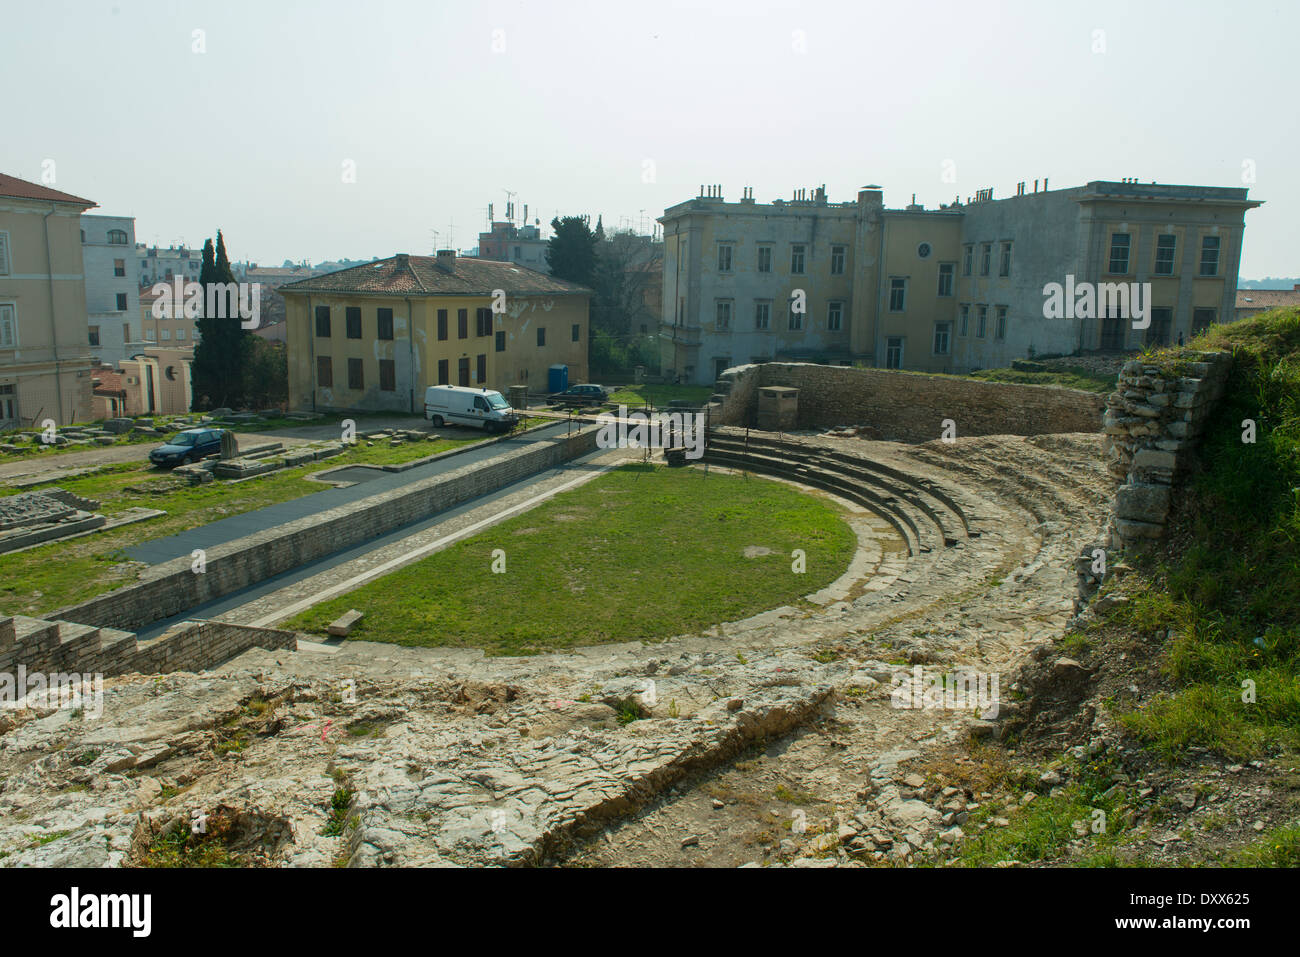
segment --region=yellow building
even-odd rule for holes
[[[35,427],[49,419],[61,425],[92,419],[92,361],[87,325],[87,312],[79,216],[96,203],[0,173],[0,428]]]
[[[503,391],[510,385],[524,385],[534,392],[547,392],[547,372],[552,365],[567,365],[570,383],[586,379],[590,289],[513,264],[458,256],[443,249],[434,257],[404,254],[281,286],[279,293],[285,298],[289,376],[289,407],[296,410],[383,410],[422,413],[425,387],[438,384],[477,386]]]

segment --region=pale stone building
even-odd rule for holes
[[[996,201],[987,189],[968,200],[928,210],[914,202],[902,209],[886,209],[880,187],[864,187],[854,202],[830,203],[823,188],[796,191],[792,198],[759,205],[748,188],[738,202],[726,203],[720,186],[703,187],[699,196],[664,212],[665,253],[660,337],[663,370],[687,383],[710,384],[727,366],[778,359],[959,373],[1007,365],[1014,358],[1095,350],[1121,351],[1188,337],[1211,323],[1232,321],[1245,211],[1258,205],[1244,189],[1095,181],[1081,187],[1052,191],[1041,189],[1018,185],[1016,195]],[[1149,325],[1143,327],[1124,305],[1095,315],[1049,318],[1045,305],[1050,282],[1068,286],[1150,283]]]
[[[140,305],[132,261],[135,251],[135,226],[133,217],[82,215],[80,224],[87,307],[87,336],[92,355],[102,363],[115,366],[130,354],[129,344],[138,340],[141,334],[138,324]]]
[[[50,419],[60,426],[90,419],[92,415],[92,360],[87,333],[87,307],[79,219],[95,202],[0,173],[0,428],[29,427]]]

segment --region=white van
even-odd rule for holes
[[[515,422],[515,414],[506,400],[499,392],[462,386],[441,385],[428,387],[425,394],[425,417],[436,427],[446,424],[477,427],[490,431],[507,431]]]

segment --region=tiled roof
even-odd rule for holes
[[[101,395],[117,395],[123,393],[122,376],[120,372],[107,369],[97,369],[93,374],[94,384],[93,393]]]
[[[283,285],[278,291],[282,293],[361,293],[381,295],[425,296],[430,295],[489,296],[498,288],[510,295],[591,295],[590,289],[512,263],[460,256],[440,260],[436,257],[399,254],[395,257]]]
[[[1285,290],[1269,289],[1237,289],[1235,305],[1237,309],[1271,309],[1283,307],[1300,305],[1300,289]]]
[[[0,197],[7,197],[32,200],[68,203],[89,207],[98,206],[95,202],[58,191],[42,185],[28,182],[0,172]]]

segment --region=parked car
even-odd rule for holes
[[[149,459],[153,464],[160,466],[174,466],[190,464],[210,455],[219,453],[221,448],[221,438],[226,430],[218,429],[195,428],[182,431],[170,438],[167,442],[150,452]]]
[[[570,405],[587,404],[599,405],[608,401],[611,394],[609,390],[598,384],[585,383],[571,386],[562,392],[556,393],[550,396],[551,403]]]
[[[445,424],[460,425],[481,428],[487,431],[506,431],[516,422],[515,413],[500,392],[461,386],[441,385],[428,387],[425,396],[425,416],[436,428]]]

